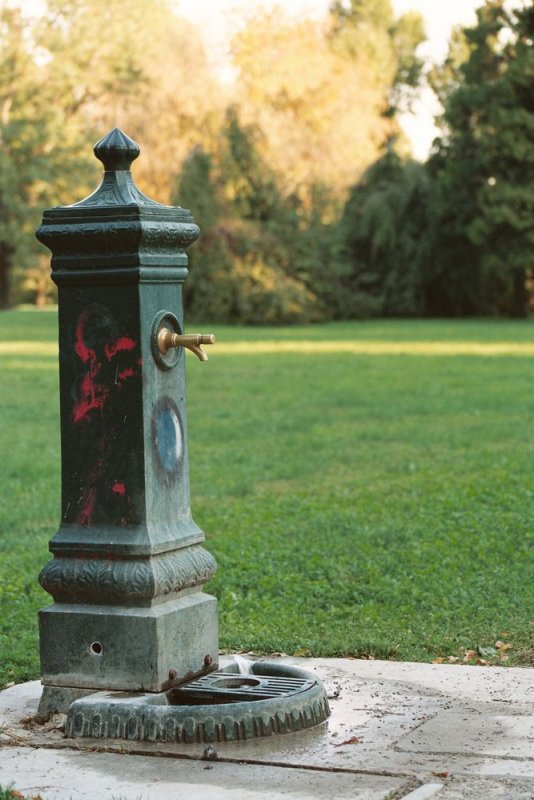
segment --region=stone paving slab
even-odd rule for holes
[[[534,755],[534,717],[530,715],[517,715],[493,714],[482,711],[471,712],[465,711],[445,711],[403,737],[396,744],[400,750],[423,753],[424,752],[461,755],[467,753],[516,759],[520,758],[532,759]]]
[[[26,781],[24,763],[35,763],[34,779],[49,759],[72,759],[83,750],[90,773],[90,764],[114,763],[111,776],[122,780],[124,763],[155,765],[152,769],[180,769],[179,784],[191,786],[202,779],[216,794],[201,793],[202,798],[226,797],[235,781],[244,781],[237,798],[274,797],[363,797],[420,800],[435,796],[440,800],[479,796],[487,800],[534,800],[534,670],[333,659],[286,659],[286,663],[297,664],[315,672],[323,679],[331,700],[332,718],[316,728],[296,734],[216,745],[218,760],[211,765],[201,761],[205,745],[127,742],[110,740],[65,740],[59,730],[48,730],[22,722],[35,714],[41,686],[37,681],[0,692],[0,783],[19,779],[10,772],[17,763],[17,771]],[[153,784],[146,782],[144,800],[158,800],[156,779]],[[85,794],[44,795],[45,800],[85,798]],[[101,765],[88,781],[97,781]],[[261,778],[246,777],[257,769]],[[31,747],[32,758],[21,747]],[[287,787],[285,796],[280,789],[271,787]]]
[[[443,784],[443,788],[434,795],[431,795],[432,800],[534,800],[532,780],[518,780],[504,779],[498,780],[453,778]],[[427,800],[424,796],[418,797],[414,795],[401,795],[402,800]]]
[[[210,763],[185,759],[170,759],[65,750],[19,748],[10,748],[9,759],[5,759],[5,750],[0,750],[0,785],[15,781],[17,789],[29,793],[41,793],[45,800],[109,800],[120,797],[124,800],[189,800],[263,800],[268,797],[289,800],[302,800],[307,797],[328,800],[384,800],[407,782],[383,776],[330,773],[244,764]]]

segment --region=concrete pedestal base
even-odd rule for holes
[[[42,678],[44,686],[78,689],[98,689],[159,692],[175,684],[214,670],[218,667],[217,602],[214,597],[200,592],[196,592],[150,607],[93,606],[88,604],[54,604],[39,612]]]

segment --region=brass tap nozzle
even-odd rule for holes
[[[178,334],[163,326],[158,332],[157,339],[159,351],[164,355],[172,348],[185,347],[192,351],[202,361],[208,361],[208,354],[202,349],[201,344],[215,344],[215,336],[211,334]]]

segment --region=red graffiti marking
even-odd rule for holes
[[[96,361],[96,355],[95,351],[87,346],[84,340],[84,331],[86,322],[90,315],[89,311],[85,310],[79,318],[75,333],[75,351],[82,361],[84,363]]]
[[[87,477],[87,483],[82,492],[79,503],[80,509],[76,517],[75,522],[80,525],[84,525],[90,527],[92,523],[92,517],[97,500],[97,488],[95,484],[102,470],[103,464],[103,456],[97,456]],[[98,451],[102,452],[102,443],[99,443]]]
[[[91,410],[104,408],[109,392],[106,387],[96,382],[91,374],[86,374],[82,380],[80,389],[82,395],[76,402],[73,408],[73,419],[74,423],[78,423],[88,415]]]
[[[92,487],[87,489],[84,493],[82,500],[82,506],[75,520],[77,524],[84,525],[90,525],[91,521],[91,517],[93,512],[96,500],[96,488]]]
[[[122,336],[113,343],[107,343],[105,346],[105,354],[108,361],[111,361],[112,358],[120,352],[133,350],[136,346],[135,340],[128,336]]]
[[[120,518],[120,522],[121,526],[126,527],[131,524],[131,498],[127,496],[127,491],[126,486],[123,482],[115,481],[112,487],[112,492],[116,494],[125,499],[127,508],[126,509],[126,513]]]
[[[78,365],[74,400],[72,408],[72,419],[75,424],[83,422],[90,425],[84,438],[87,451],[88,469],[80,479],[81,491],[76,519],[77,524],[89,527],[109,515],[123,515],[116,521],[125,526],[132,523],[131,501],[125,484],[113,478],[117,456],[113,443],[117,438],[117,408],[124,385],[139,374],[140,358],[137,343],[130,335],[117,336],[117,325],[109,311],[93,304],[80,314],[75,330],[74,350],[84,367]],[[110,494],[114,495],[115,510],[110,504]],[[99,419],[95,419],[94,411],[100,412]]]
[[[127,378],[135,376],[135,371],[133,368],[129,367],[120,372],[117,376],[117,381],[115,382],[119,383],[123,382]]]
[[[82,313],[78,321],[75,333],[75,352],[84,364],[88,365],[88,372],[83,376],[79,389],[79,395],[74,405],[72,414],[74,423],[78,423],[87,418],[91,411],[103,409],[110,395],[110,389],[97,379],[102,371],[102,362],[98,359],[96,350],[88,346],[85,340],[85,326],[92,313],[91,309],[86,309]],[[106,359],[109,363],[114,357],[123,352],[129,352],[136,348],[136,342],[129,335],[124,335],[111,342],[106,343],[103,348]],[[128,367],[117,374],[115,384],[121,388],[123,382],[136,374],[134,368]]]
[[[87,346],[84,340],[85,325],[91,314],[91,310],[87,309],[80,315],[75,333],[75,351],[84,364],[89,360],[94,361],[96,360],[96,355],[95,351]]]
[[[109,392],[107,388],[96,380],[102,366],[94,349],[88,347],[84,339],[85,325],[92,312],[86,309],[79,318],[75,333],[75,351],[84,364],[88,364],[88,371],[82,379],[80,387],[80,395],[73,408],[73,420],[75,424],[84,419],[93,409],[103,409]]]

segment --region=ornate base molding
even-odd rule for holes
[[[130,559],[109,559],[81,557],[54,558],[45,565],[39,577],[41,586],[58,602],[114,603],[132,605],[203,584],[213,576],[216,570],[216,562],[212,555],[201,546],[193,546],[149,557]]]

